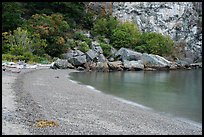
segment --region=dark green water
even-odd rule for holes
[[[81,73],[77,72],[70,74],[70,78],[83,84],[89,85],[101,91],[129,101],[137,103],[153,109],[162,113],[170,114],[174,116],[186,119],[200,123],[202,123],[202,72],[201,68],[196,70],[188,70],[168,71],[162,71],[158,72],[152,71],[120,72],[112,72],[108,73],[98,72],[85,72]]]

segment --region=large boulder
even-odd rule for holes
[[[192,58],[186,58],[188,57],[180,59],[182,60],[188,63],[188,64],[192,64],[194,62]]]
[[[108,67],[109,65],[110,70],[123,70],[123,63],[120,61],[116,61],[112,62],[108,62]]]
[[[122,63],[124,64],[124,68],[127,70],[144,70],[144,65],[143,65],[141,60],[137,61],[128,61],[126,60]]]
[[[83,65],[87,62],[86,57],[86,55],[81,55],[83,56],[79,56],[73,57],[68,60],[71,64],[75,66],[79,66]]]
[[[115,57],[123,61],[126,60],[130,61],[135,60],[136,61],[141,59],[142,53],[130,50],[131,49],[122,48],[120,49],[115,53]]]
[[[178,60],[177,59],[176,64],[179,68],[188,68],[190,65],[191,64],[184,60]]]
[[[97,71],[108,72],[109,70],[108,62],[97,62],[96,65],[96,69]]]
[[[98,54],[97,52],[92,49],[91,49],[85,53],[87,57],[87,61],[92,61],[97,58]]]
[[[99,54],[98,58],[97,56],[97,61],[100,62],[106,62],[107,61],[106,57],[102,54]]]
[[[87,61],[90,61],[88,62],[92,61],[97,62],[95,61],[99,62],[103,62],[107,61],[106,57],[101,53],[97,53],[95,50],[91,49],[85,53],[87,57]]]
[[[84,66],[87,72],[88,71],[95,70],[96,68],[96,62],[90,61],[88,63],[87,61],[84,65]]]
[[[66,60],[61,59],[57,59],[51,66],[50,68],[55,69],[68,69],[66,68],[74,69],[74,66],[71,64]]]
[[[178,66],[176,62],[172,62],[171,66],[170,66],[169,70],[175,70],[179,67]]]
[[[153,67],[160,68],[167,67],[171,66],[171,63],[173,63],[164,58],[158,55],[143,53],[141,59],[142,62],[145,67]]]
[[[96,41],[92,41],[91,48],[93,50],[100,54],[103,54],[103,51],[101,47],[100,48],[100,43],[99,43]]]
[[[85,54],[85,53],[82,52],[82,51],[75,49],[76,50],[71,50],[61,56],[63,57],[61,58],[65,59],[69,60],[69,59],[77,56],[81,56]]]

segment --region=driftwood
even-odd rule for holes
[[[7,69],[9,68],[13,68],[15,67],[11,67],[5,68],[7,67],[2,67],[2,70],[5,71],[15,73],[20,73],[22,71],[19,69]]]

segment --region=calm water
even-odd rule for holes
[[[70,75],[72,80],[78,81],[83,84],[90,85],[103,92],[114,95],[114,96],[118,97],[152,108],[157,111],[186,119],[197,122],[202,123],[202,72],[201,68],[196,70],[189,70],[169,71],[171,72],[164,71],[156,72],[148,71],[150,72],[145,71],[129,72],[112,72],[108,73],[96,72],[71,73]]]

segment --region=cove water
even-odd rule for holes
[[[202,69],[197,69],[195,70],[187,70],[165,71],[142,71],[108,72],[74,72],[70,74],[70,79],[74,80],[86,85],[90,85],[87,87],[94,87],[95,89],[125,100],[148,107],[146,108],[151,108],[161,113],[168,114],[195,122],[202,125]]]

